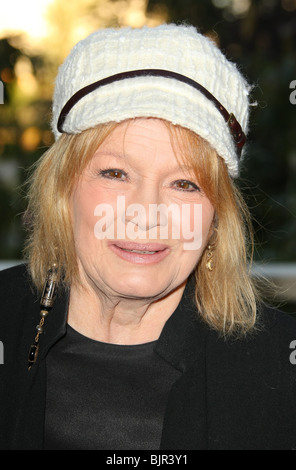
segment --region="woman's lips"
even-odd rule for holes
[[[120,241],[109,242],[109,248],[121,258],[125,260],[133,263],[142,264],[151,264],[156,263],[164,259],[168,255],[169,251],[169,246],[157,243],[140,243]]]

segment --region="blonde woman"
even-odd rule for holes
[[[250,87],[235,66],[227,60],[213,43],[189,26],[163,25],[155,28],[99,30],[77,44],[59,70],[54,93],[52,127],[56,141],[37,163],[31,176],[26,221],[29,232],[26,248],[28,263],[1,273],[1,339],[5,347],[5,363],[1,368],[1,449],[63,450],[250,449],[292,449],[296,446],[295,420],[296,370],[290,358],[292,341],[296,339],[296,323],[284,314],[267,307],[262,303],[251,275],[252,233],[248,210],[235,184],[246,143]]]

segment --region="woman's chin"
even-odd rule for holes
[[[118,294],[127,297],[136,299],[145,298],[156,299],[162,296],[166,292],[170,290],[170,283],[156,282],[155,276],[150,278],[148,277],[138,277],[140,276],[133,277],[123,276],[122,282],[113,283],[113,289],[117,291]]]

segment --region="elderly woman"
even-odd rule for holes
[[[248,211],[235,185],[247,133],[250,87],[234,65],[227,60],[213,43],[190,26],[163,25],[155,28],[100,30],[77,44],[59,70],[54,96],[52,128],[57,140],[37,164],[32,175],[26,219],[30,232],[26,249],[28,264],[1,272],[1,339],[5,348],[5,360],[1,368],[1,449],[63,450],[90,449],[118,450],[181,449],[293,449],[296,445],[296,367],[290,359],[292,341],[296,339],[296,323],[286,315],[263,305],[250,273],[249,254],[253,246]]]

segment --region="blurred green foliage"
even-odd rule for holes
[[[33,92],[37,82],[38,69],[43,67],[42,58],[30,57],[17,48],[11,45],[9,39],[1,39],[0,44],[0,78],[4,85],[4,104],[0,105],[0,241],[0,259],[21,259],[24,239],[24,233],[22,223],[22,214],[25,209],[26,202],[23,184],[28,175],[28,170],[44,151],[45,147],[52,141],[48,125],[48,116],[50,111],[51,101],[44,98],[41,88],[36,96]],[[20,60],[27,69],[22,77],[24,81],[23,86],[28,88],[28,93],[20,93],[20,84],[15,72],[16,67]]]

